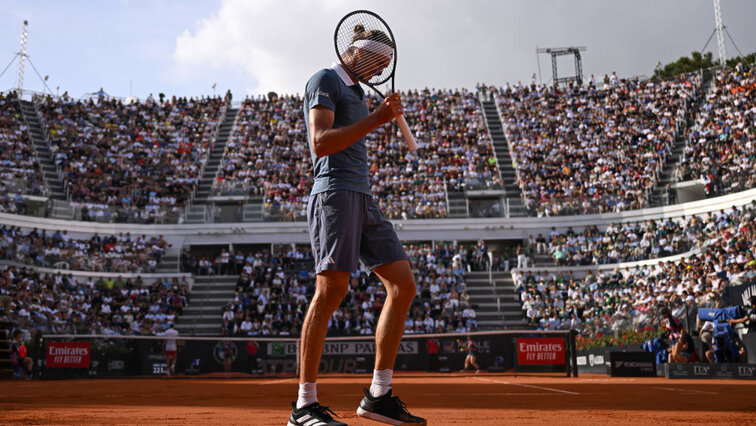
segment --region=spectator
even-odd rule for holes
[[[22,372],[26,379],[31,379],[32,377],[33,359],[27,356],[27,351],[26,347],[21,340],[23,333],[21,330],[15,330],[10,344],[9,356],[14,372],[14,376],[19,377]]]

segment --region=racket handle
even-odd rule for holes
[[[415,139],[408,125],[404,115],[398,115],[396,119],[404,139],[408,146],[410,151],[413,152],[419,149]]]

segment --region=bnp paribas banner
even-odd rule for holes
[[[295,373],[297,368],[297,345],[293,342],[256,341],[257,354],[249,354],[246,341],[232,341],[229,346],[223,338],[216,341],[179,341],[177,372],[190,372],[198,374],[224,371],[225,360],[230,358],[232,371],[261,374]],[[458,337],[446,336],[437,339],[438,354],[434,357],[428,354],[428,336],[403,340],[400,345],[395,366],[395,370],[414,371],[458,371],[464,367],[464,334]],[[371,340],[326,341],[319,370],[323,373],[371,373],[375,358],[375,342]],[[514,367],[514,339],[509,336],[479,336],[475,339],[478,352],[478,362],[483,369],[495,368],[504,369]],[[161,352],[142,350],[142,375],[164,374],[166,364]]]

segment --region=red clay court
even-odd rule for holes
[[[397,373],[394,379],[395,392],[407,403],[413,413],[427,418],[430,424],[680,424],[756,424],[756,382],[736,380],[671,380],[663,378],[612,378],[602,375],[582,375],[578,378],[484,374],[478,375]],[[224,424],[284,425],[290,413],[290,401],[296,397],[297,378],[110,379],[0,382],[0,407],[3,424]],[[319,379],[318,392],[321,402],[329,406],[350,425],[376,425],[380,424],[357,417],[355,411],[364,387],[370,384],[370,375],[327,375]]]

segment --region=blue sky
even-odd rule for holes
[[[200,1],[154,0],[46,1],[0,0],[0,71],[18,50],[23,19],[29,19],[29,55],[40,74],[50,76],[49,86],[76,97],[104,88],[109,94],[126,97],[130,94],[143,98],[152,93],[185,96],[211,95],[214,82],[220,95],[230,88],[237,98],[274,90],[286,93],[300,92],[309,75],[333,62],[332,31],[341,16],[354,9],[367,8],[379,12],[391,24],[399,45],[397,85],[399,89],[430,87],[473,87],[479,81],[495,84],[529,80],[538,69],[534,48],[570,45],[586,46],[583,73],[601,75],[615,71],[621,76],[650,75],[657,61],[668,62],[703,47],[714,26],[712,0],[646,0],[624,1],[584,0],[467,0],[321,0],[208,0]],[[745,53],[756,51],[756,27],[750,22],[756,14],[755,0],[722,0],[724,21],[738,46]],[[0,91],[17,86],[16,63],[0,79]],[[24,82],[27,89],[42,90],[42,85],[28,63]],[[545,56],[540,59],[544,81],[550,78],[550,63]],[[737,53],[727,39],[728,55]],[[716,37],[708,47],[716,52]]]

